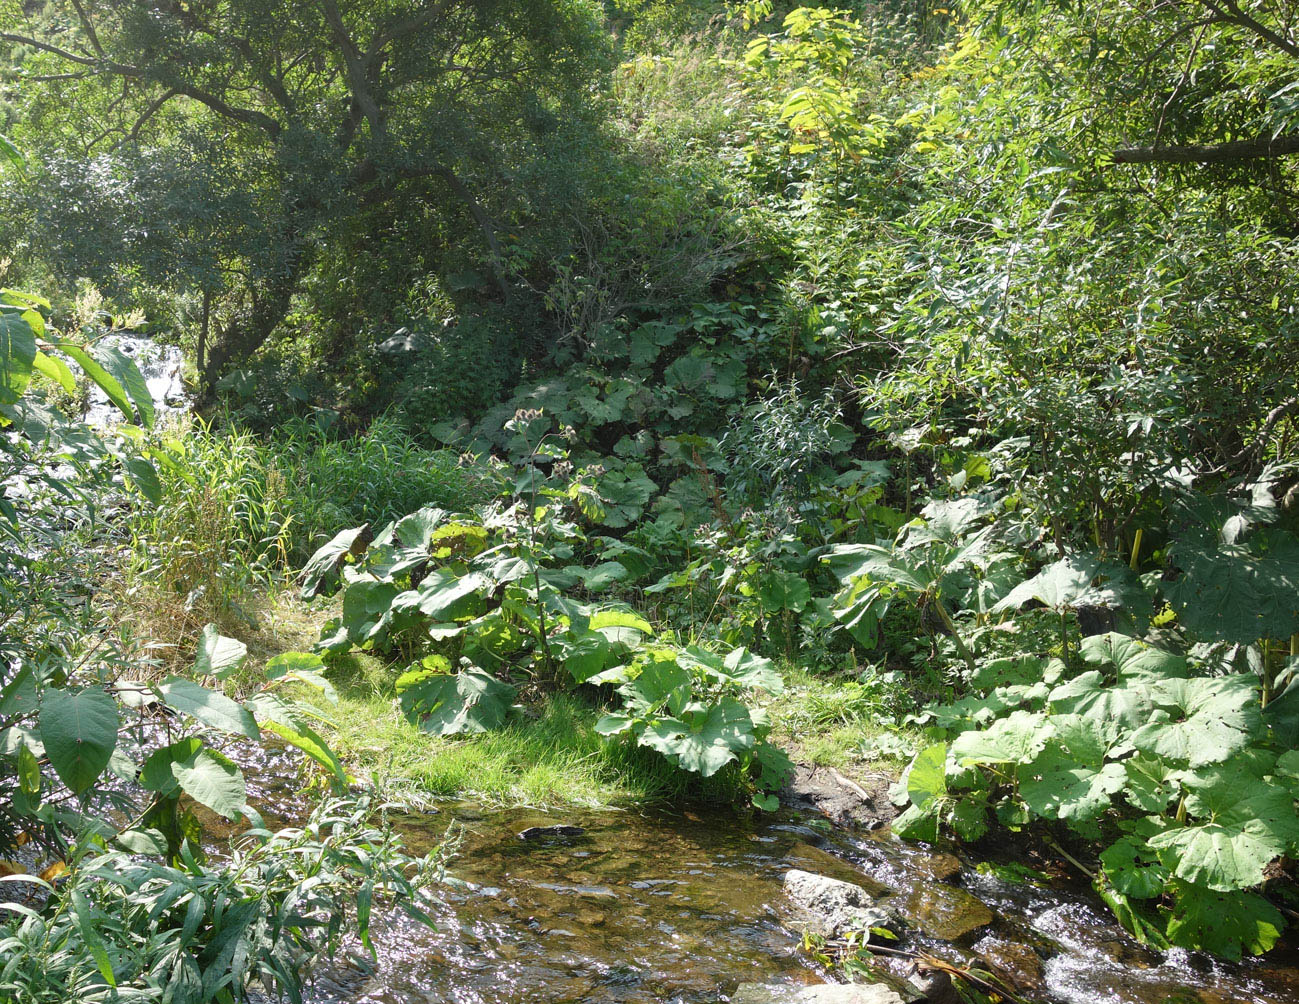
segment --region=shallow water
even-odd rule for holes
[[[1180,951],[1163,956],[1136,945],[1084,891],[1010,884],[975,872],[948,854],[937,854],[879,835],[832,833],[791,816],[753,820],[722,811],[541,813],[531,810],[482,810],[455,803],[402,825],[414,850],[431,848],[448,830],[459,833],[460,848],[448,871],[455,880],[437,913],[437,932],[397,921],[378,934],[379,968],[370,977],[342,967],[319,981],[318,1004],[404,1004],[408,1002],[454,1002],[458,1004],[650,1004],[711,1004],[728,1000],[741,983],[802,985],[833,979],[801,950],[799,936],[781,923],[782,874],[791,866],[856,880],[889,899],[911,924],[901,946],[996,972],[1028,1000],[1065,1004],[1277,1004],[1299,1001],[1299,974],[1292,954],[1232,966]],[[571,823],[586,828],[581,837],[523,841],[516,835],[526,827]],[[992,922],[961,935],[961,911],[987,904]],[[881,967],[901,975],[905,963],[893,959]]]

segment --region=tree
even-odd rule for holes
[[[332,231],[366,225],[376,207],[411,197],[443,228],[469,221],[500,299],[511,296],[496,224],[500,210],[524,197],[511,186],[509,164],[555,125],[554,111],[580,109],[592,69],[605,50],[594,12],[580,0],[374,0],[214,0],[141,4],[125,0],[58,0],[35,13],[12,12],[0,39],[11,47],[10,79],[24,84],[23,139],[39,163],[20,190],[23,204],[60,243],[53,259],[63,274],[119,283],[138,275],[169,287],[211,293],[230,286],[238,308],[207,354],[203,376],[209,385],[226,366],[257,351],[281,320]]]

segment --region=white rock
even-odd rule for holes
[[[879,905],[864,888],[851,883],[792,868],[784,877],[784,889],[787,895],[811,921],[810,927],[826,937],[837,937],[849,930],[866,930],[872,927],[887,926],[894,920],[891,913]]]
[[[799,992],[797,1004],[904,1004],[903,998],[889,986],[882,984],[854,984],[838,985],[830,984],[808,987]]]
[[[745,984],[740,986],[731,998],[732,1004],[905,1004],[904,999],[886,984],[827,984],[799,987],[752,984]]]

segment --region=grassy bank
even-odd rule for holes
[[[525,696],[507,728],[492,732],[446,737],[428,736],[401,714],[393,685],[402,668],[360,650],[330,657],[327,676],[337,689],[337,704],[315,701],[330,723],[322,732],[355,777],[416,801],[426,798],[468,798],[499,805],[622,807],[688,798],[728,802],[736,799],[740,779],[725,771],[701,784],[649,751],[605,739],[593,728],[604,711],[598,702],[574,694],[540,692]],[[312,650],[323,624],[338,612],[338,598],[305,602],[284,582],[263,587],[245,600],[253,621],[242,623],[241,639],[249,646],[250,661],[231,685],[237,691],[243,679],[260,679],[266,662],[285,652]],[[314,697],[304,689],[299,697]]]

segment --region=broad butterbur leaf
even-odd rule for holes
[[[1198,767],[1222,761],[1248,746],[1261,725],[1257,678],[1241,675],[1224,677],[1166,681],[1151,690],[1156,703],[1167,711],[1166,715],[1143,726],[1132,735],[1131,742],[1140,751]]]
[[[724,699],[711,707],[684,711],[681,717],[660,719],[651,724],[640,737],[641,743],[673,759],[685,770],[709,777],[736,758],[738,753],[754,746],[753,724],[746,707],[733,699]]]
[[[1178,883],[1176,887],[1176,899],[1167,924],[1168,938],[1172,943],[1190,948],[1203,949],[1226,959],[1237,960],[1245,953],[1260,955],[1274,947],[1285,925],[1284,919],[1276,908],[1264,898],[1252,893],[1225,894],[1202,888]]]
[[[423,731],[435,735],[485,732],[498,728],[504,724],[516,696],[516,689],[479,670],[467,670],[454,675],[425,671],[408,672],[398,679],[396,687],[404,715]]]
[[[1015,711],[1005,718],[999,720],[986,730],[974,730],[963,733],[951,744],[952,755],[956,762],[964,766],[1005,763],[1022,763],[1030,761],[1040,753],[1054,729],[1043,714],[1024,711]]]

